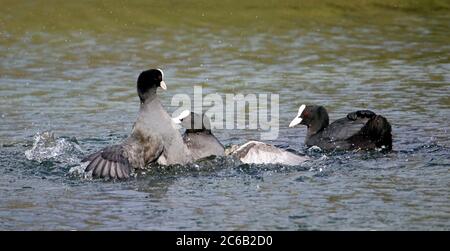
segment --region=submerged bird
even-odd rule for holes
[[[225,151],[224,147],[220,142],[214,135],[211,130],[210,120],[205,114],[201,115],[196,113],[185,110],[177,117],[173,119],[174,123],[182,125],[186,130],[183,136],[183,140],[185,144],[189,150],[192,156],[195,160],[201,159],[210,156],[224,156]]]
[[[144,168],[148,164],[152,162],[157,162],[161,164],[185,164],[192,160],[180,134],[175,128],[171,119],[160,102],[157,96],[157,88],[167,89],[164,79],[164,74],[162,70],[158,69],[151,69],[141,73],[137,80],[137,90],[140,101],[140,107],[138,116],[132,130],[131,135],[120,144],[107,147],[83,159],[82,162],[90,162],[84,172],[92,171],[92,177],[125,179],[129,177],[132,169]]]
[[[299,124],[307,125],[307,135],[304,142],[308,146],[317,146],[324,150],[347,150],[358,149],[369,150],[377,148],[388,150],[392,150],[392,141],[391,126],[385,117],[376,114],[369,110],[360,110],[350,113],[344,118],[339,119],[330,124],[328,114],[324,106],[308,105],[303,105],[300,106],[297,116],[290,123],[289,127],[293,127]]]

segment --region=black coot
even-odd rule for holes
[[[323,106],[309,105],[301,105],[297,114],[288,127],[293,127],[299,124],[306,125],[308,128],[307,135],[304,143],[308,146],[317,146],[324,150],[347,150],[358,149],[369,150],[377,148],[381,148],[385,150],[392,150],[392,141],[391,126],[385,117],[378,115],[371,111],[367,110],[361,110],[350,113],[344,118],[339,119],[330,124],[328,114],[326,110]]]

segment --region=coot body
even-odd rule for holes
[[[305,125],[308,129],[305,141],[306,146],[317,146],[324,150],[351,150],[355,149],[370,150],[377,148],[388,150],[392,150],[392,139],[391,126],[386,118],[371,111],[367,110],[361,110],[350,113],[345,117],[337,120],[330,124],[328,114],[326,110],[323,106],[309,105],[302,105],[297,115],[288,127],[293,127],[299,124]]]
[[[84,172],[92,172],[93,178],[101,178],[124,179],[129,177],[132,169],[144,168],[148,164],[156,161],[161,164],[183,164],[192,161],[189,153],[183,143],[182,137],[173,125],[171,118],[166,112],[158,98],[156,93],[158,86],[165,90],[168,88],[163,80],[164,73],[159,69],[151,69],[141,73],[138,78],[137,83],[137,89],[140,100],[140,107],[138,117],[134,125],[130,136],[121,143],[116,145],[110,146],[90,155],[82,160],[82,162],[89,162]]]
[[[187,147],[193,159],[196,160],[211,156],[223,156],[225,151],[224,147],[211,131],[210,120],[205,114],[201,115],[196,113],[185,110],[177,117],[172,119],[175,123],[180,124],[186,129],[185,133],[183,135],[183,139],[184,143]]]

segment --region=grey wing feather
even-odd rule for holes
[[[81,161],[84,162],[91,161],[88,165],[85,170],[86,173],[92,170],[92,174],[94,178],[101,178],[124,179],[129,177],[131,172],[131,166],[128,160],[124,155],[124,148],[120,145],[116,145],[107,147],[98,152],[90,155]]]
[[[254,141],[250,141],[236,149],[232,154],[234,156],[241,160],[243,163],[256,164],[272,164],[295,165],[299,165],[309,159],[306,157],[300,156],[280,148],[262,142]]]

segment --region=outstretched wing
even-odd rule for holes
[[[99,177],[101,178],[124,179],[129,178],[131,171],[131,166],[128,160],[124,155],[124,149],[122,145],[115,145],[104,148],[100,151],[93,154],[89,156],[82,160],[82,162],[90,161],[90,162],[84,172],[88,172],[92,170],[92,176],[95,178]]]
[[[295,165],[299,165],[309,159],[306,157],[300,156],[295,154],[268,144],[262,142],[254,141],[250,141],[241,146],[233,152],[231,154],[239,159],[241,162],[251,164],[272,164]]]

